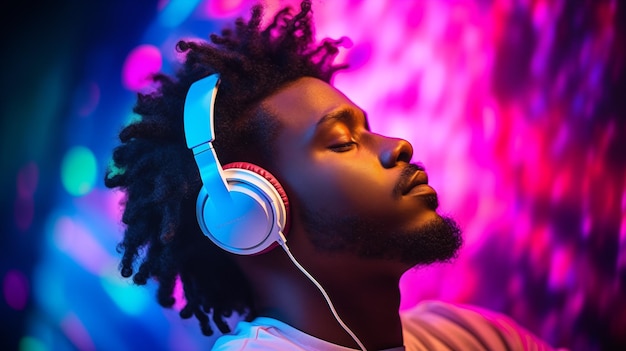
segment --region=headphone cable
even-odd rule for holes
[[[325,290],[317,280],[300,264],[292,254],[289,249],[286,243],[286,239],[282,231],[279,231],[280,240],[279,241],[280,246],[282,247],[296,267],[319,289],[326,301],[333,315],[342,328],[347,332],[358,345],[362,351],[367,351],[364,346],[358,338],[343,321],[339,316],[330,298]]]

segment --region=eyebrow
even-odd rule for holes
[[[363,117],[363,123],[366,130],[370,131],[370,127],[368,121],[367,115],[364,111],[360,110],[356,110],[353,108],[343,107],[336,110],[334,110],[325,115],[317,122],[316,126],[327,123],[331,123],[342,122],[348,124],[358,124],[361,114]]]

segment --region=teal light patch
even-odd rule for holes
[[[97,171],[96,160],[91,150],[85,147],[79,146],[73,148],[68,151],[63,159],[61,166],[61,179],[64,187],[72,196],[81,196],[86,194],[91,191],[95,183]]]
[[[146,308],[152,296],[148,293],[148,289],[144,286],[139,286],[133,285],[121,280],[121,278],[116,278],[105,276],[103,276],[101,280],[103,288],[120,309],[129,315],[136,316],[140,315]]]
[[[19,342],[19,351],[48,351],[48,349],[45,345],[44,343],[37,339],[32,337],[27,336],[22,338],[21,338]]]
[[[138,123],[142,121],[142,116],[136,113],[130,113],[127,118],[126,121],[126,126],[136,123]]]
[[[122,167],[123,168],[117,167],[117,166],[113,160],[110,160],[108,167],[107,178],[111,179],[112,178],[118,175],[120,175],[124,174],[126,169]]]

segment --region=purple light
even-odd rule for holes
[[[69,217],[61,217],[56,222],[54,228],[54,239],[58,248],[66,253],[87,270],[96,275],[100,275],[109,267],[115,266],[114,260],[95,238],[90,230],[82,224]]]
[[[81,322],[80,319],[73,314],[68,314],[61,322],[61,327],[64,332],[77,349],[81,351],[89,351],[96,350],[95,346],[87,330]]]
[[[4,297],[8,305],[15,310],[23,310],[26,306],[29,294],[29,285],[28,280],[24,274],[17,270],[9,270],[5,276],[3,282],[3,287]]]

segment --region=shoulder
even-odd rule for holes
[[[262,323],[256,320],[252,322],[240,321],[232,333],[220,336],[216,341],[212,349],[214,351],[219,351],[226,350],[230,351],[241,350],[300,350],[290,340],[283,336],[279,329],[271,322]]]
[[[216,341],[212,349],[214,351],[234,351],[245,350],[308,351],[314,350],[335,351],[350,351],[351,349],[329,343],[302,332],[280,321],[270,318],[260,317],[250,322],[240,321],[237,325],[233,333],[220,336]]]
[[[474,306],[465,305],[429,300],[421,303],[410,309],[401,312],[407,350],[418,349],[455,350],[459,349],[486,350],[506,349],[511,350],[553,350],[550,346],[529,331],[519,325],[506,315]],[[410,348],[409,345],[417,345]]]

